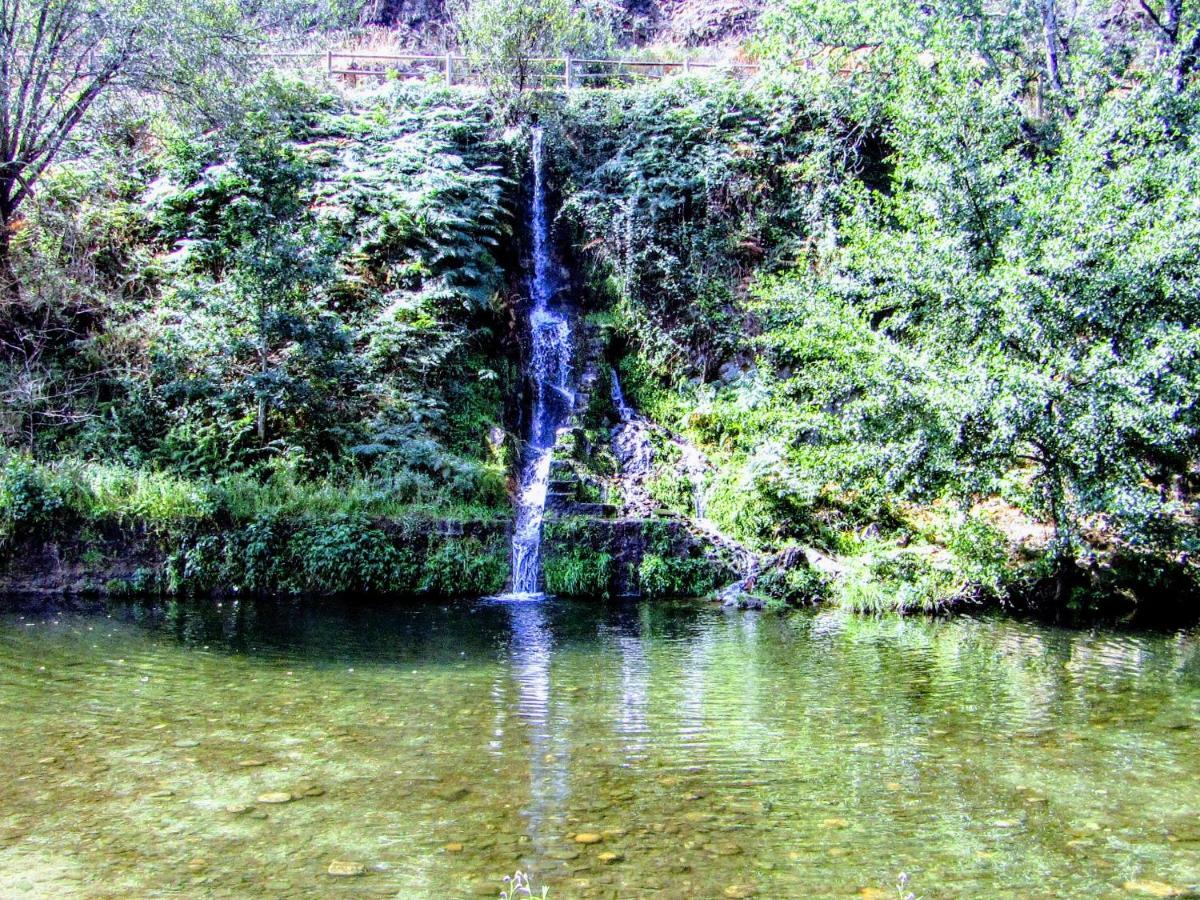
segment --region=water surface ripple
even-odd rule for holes
[[[1062,631],[1003,619],[873,620],[820,612],[782,618],[685,605],[606,605],[549,602],[298,606],[249,603],[114,607],[98,612],[9,612],[0,617],[0,897],[249,896],[495,896],[506,873],[524,867],[556,897],[890,896],[902,870],[919,896],[1126,896],[1129,881],[1200,889],[1200,633],[1157,635]],[[327,874],[332,859],[362,863],[367,873],[344,879]],[[576,843],[579,832],[600,835],[598,844]]]

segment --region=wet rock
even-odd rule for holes
[[[243,815],[252,811],[253,811],[254,807],[248,804],[229,804],[224,807],[225,812],[234,815]]]
[[[445,845],[443,849],[448,853],[460,853],[464,851],[464,845],[459,842],[450,842]]]
[[[842,829],[849,826],[849,821],[843,818],[834,817],[825,819],[821,822],[822,827],[834,829]]]
[[[245,759],[237,762],[237,766],[240,768],[253,768],[265,766],[266,764],[265,760],[255,759]]]
[[[613,851],[606,851],[599,854],[597,858],[601,863],[610,864],[621,861],[623,858],[623,854]]]
[[[604,839],[601,834],[593,832],[580,832],[573,837],[576,843],[589,845],[599,843]]]
[[[466,798],[470,792],[466,787],[459,787],[457,788],[448,788],[435,792],[436,798],[445,802],[457,802]]]
[[[366,867],[361,863],[352,861],[340,860],[335,859],[331,861],[326,872],[331,876],[340,877],[355,877],[364,875],[366,871]]]
[[[737,900],[740,898],[747,898],[755,896],[757,890],[755,886],[750,884],[731,884],[724,889],[723,896]]]
[[[294,799],[291,793],[287,792],[277,791],[275,792],[267,792],[259,795],[256,799],[258,803],[269,804],[282,804],[290,802]]]

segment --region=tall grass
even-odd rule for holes
[[[159,530],[173,530],[206,521],[249,522],[268,514],[291,518],[323,519],[351,515],[401,520],[492,520],[508,516],[507,508],[464,502],[454,497],[434,495],[408,500],[389,477],[354,476],[305,480],[289,469],[278,469],[262,477],[235,473],[215,479],[191,479],[163,471],[137,469],[117,464],[67,459],[49,463],[37,463],[24,456],[10,456],[0,464],[0,515],[11,524],[49,528],[63,525],[67,518],[143,526]]]

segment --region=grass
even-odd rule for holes
[[[508,508],[464,502],[456,498],[398,499],[390,479],[366,476],[304,480],[288,470],[276,470],[263,477],[235,473],[212,480],[185,478],[171,473],[89,461],[63,460],[48,464],[36,463],[25,457],[12,456],[0,467],[0,514],[14,525],[51,527],[65,515],[84,522],[111,522],[124,525],[138,525],[161,531],[180,530],[210,520],[249,522],[268,514],[289,518],[328,519],[338,516],[357,515],[402,521],[492,521],[510,516]]]

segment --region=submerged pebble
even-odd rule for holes
[[[329,875],[337,877],[354,877],[364,875],[366,871],[365,865],[359,862],[340,860],[335,859],[330,862],[327,871]]]

